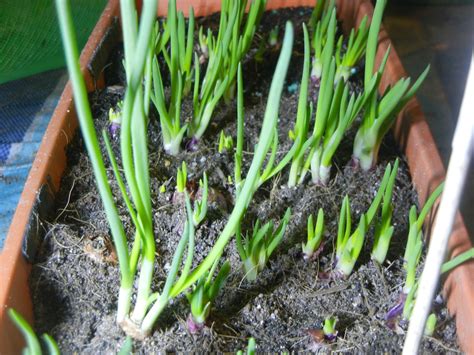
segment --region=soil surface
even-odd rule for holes
[[[406,242],[409,207],[417,201],[404,158],[390,134],[384,139],[377,166],[367,174],[348,166],[357,124],[347,135],[337,152],[329,186],[313,186],[309,180],[296,188],[287,188],[288,169],[258,190],[245,217],[242,230],[249,232],[258,217],[262,222],[273,220],[277,224],[288,206],[292,208],[292,216],[283,241],[255,282],[251,283],[245,279],[234,241],[230,242],[223,255],[232,265],[231,275],[213,307],[207,325],[200,334],[191,335],[185,326],[190,308],[183,294],[174,300],[159,319],[154,332],[147,340],[134,342],[134,351],[144,354],[159,351],[233,352],[245,348],[249,336],[256,339],[258,352],[307,351],[358,353],[400,353],[407,327],[388,328],[383,317],[397,301],[404,281],[402,258]],[[35,307],[36,331],[53,335],[64,353],[109,353],[118,351],[125,340],[125,335],[115,321],[119,279],[119,270],[106,219],[82,139],[79,133],[68,150],[69,167],[63,179],[55,217],[45,223],[48,230],[32,271],[30,283]],[[204,171],[209,175],[210,205],[206,220],[197,228],[194,265],[205,257],[225,225],[233,205],[234,187],[226,178],[233,175],[233,157],[231,153],[218,154],[217,147],[220,129],[235,137],[236,105],[220,103],[210,127],[196,152],[184,152],[175,158],[163,153],[156,111],[152,108],[149,130],[151,182],[157,251],[154,291],[161,290],[185,222],[184,206],[175,196],[176,170],[182,160],[187,162],[189,174],[189,189],[195,189]],[[295,26],[295,47],[280,107],[279,136],[279,158],[292,146],[287,134],[295,121],[303,52],[301,23],[309,18],[310,9],[292,9],[265,13],[252,50],[244,64],[245,100],[245,120],[244,173],[249,166],[262,122],[269,86],[278,56],[279,46],[267,47],[262,63],[252,59],[266,33],[276,25],[280,28],[279,39],[282,39],[285,20],[291,19]],[[373,241],[373,229],[369,233],[354,272],[347,280],[325,278],[334,261],[334,242],[342,199],[347,193],[350,197],[353,222],[366,211],[376,193],[387,163],[393,163],[398,156],[401,161],[393,197],[395,231],[386,263],[381,267],[369,260]],[[122,50],[118,47],[111,56],[106,89],[92,94],[90,98],[98,132],[107,126],[107,113],[123,96],[123,73],[120,68]],[[442,302],[434,307],[438,321],[434,337],[424,337],[422,353],[457,352],[455,325]],[[301,243],[306,235],[306,222],[309,214],[316,214],[320,206],[324,209],[327,230],[323,250],[317,259],[308,262],[302,258]],[[334,342],[317,342],[317,333],[327,316],[336,316],[338,336]],[[121,198],[117,198],[117,205],[130,239],[133,235],[133,225]],[[361,71],[351,78],[353,90],[361,90]],[[110,183],[116,196],[121,196],[110,168]],[[188,100],[183,106],[183,119],[191,115],[191,105]],[[202,23],[214,25],[218,18],[214,16]],[[113,140],[114,150],[119,153],[119,141]],[[166,187],[166,192],[160,192],[161,185]]]

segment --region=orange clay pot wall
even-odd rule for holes
[[[33,234],[40,228],[40,220],[36,214],[41,189],[52,197],[59,189],[61,178],[67,163],[66,148],[73,137],[78,125],[73,102],[71,87],[68,82],[50,122],[30,172],[9,230],[4,247],[0,254],[0,354],[10,354],[19,353],[24,343],[21,335],[10,321],[6,312],[9,307],[15,308],[31,322],[33,321],[32,303],[28,283],[31,266],[22,254],[22,246],[25,236]],[[407,157],[413,183],[418,193],[420,204],[424,202],[429,193],[444,179],[445,170],[423,113],[417,100],[413,98],[399,116],[393,133]],[[450,313],[456,317],[457,335],[462,349],[467,353],[474,353],[474,261],[470,261],[453,270],[444,280],[443,289]],[[110,0],[81,54],[81,66],[89,92],[102,86],[101,72],[111,47],[101,45],[106,35],[119,15],[119,0]],[[371,16],[374,10],[370,0],[337,0],[338,16],[342,23],[345,31],[358,24],[365,15]],[[472,244],[460,215],[458,214],[451,238],[447,257],[451,258],[470,248]],[[178,0],[178,7],[186,13],[192,5],[197,16],[204,16],[219,11],[220,0]],[[384,88],[406,74],[393,45],[380,89]],[[314,6],[315,0],[268,0],[267,10],[284,7]],[[376,60],[380,61],[386,49],[391,43],[387,34],[382,28]],[[159,3],[158,16],[167,15],[167,1],[161,0]],[[91,63],[93,57],[97,57],[96,49],[100,45],[99,62],[94,69]]]

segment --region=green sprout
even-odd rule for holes
[[[263,270],[273,252],[282,240],[291,215],[291,210],[288,208],[278,227],[275,230],[273,223],[269,222],[262,226],[261,227],[259,219],[255,224],[251,236],[247,235],[243,243],[242,243],[240,235],[236,235],[237,245],[240,256],[242,260],[246,278],[250,281],[255,281],[259,272]]]
[[[395,180],[398,171],[399,161],[397,159],[391,172],[390,178],[386,187],[383,197],[382,207],[380,219],[376,225],[375,229],[374,242],[372,253],[372,259],[382,265],[386,258],[391,240],[394,230],[394,228],[391,223],[393,210],[392,197]]]
[[[173,82],[173,75],[179,72],[183,82],[183,96],[186,96],[190,91],[192,86],[193,76],[193,69],[192,62],[193,58],[194,36],[195,20],[193,7],[189,7],[188,25],[187,32],[185,28],[185,18],[182,11],[177,11],[176,0],[171,0],[168,4],[168,12],[166,21],[163,25],[164,29],[163,33],[158,33],[158,37],[156,41],[158,44],[155,49],[157,54],[162,53],[164,57],[171,74],[171,79]],[[170,41],[170,53],[166,46]],[[158,30],[158,21],[156,25],[156,30]]]
[[[208,35],[204,34],[204,30],[202,26],[199,29],[198,36],[199,48],[201,52],[202,57],[198,59],[200,63],[202,63],[207,59],[209,58],[209,46],[210,44],[212,49],[213,47],[212,42],[213,38],[212,33],[210,29],[209,28],[207,34]]]
[[[367,230],[366,219],[364,214],[361,215],[359,224],[355,232],[351,234],[351,230],[352,226],[351,221],[351,215],[349,198],[346,194],[342,204],[339,222],[336,246],[336,257],[337,263],[335,269],[337,273],[346,277],[351,274],[362,248],[365,237],[365,234]]]
[[[251,0],[245,23],[244,17],[249,1],[247,0],[224,0],[221,9],[221,20],[225,13],[227,20],[232,14],[235,8],[237,16],[233,24],[231,40],[224,58],[222,73],[229,73],[229,79],[225,94],[226,101],[229,101],[234,96],[235,88],[235,81],[239,64],[249,50],[257,28],[266,6],[267,0]]]
[[[414,95],[425,79],[429,71],[429,65],[419,77],[414,84],[410,87],[410,78],[402,78],[396,84],[387,88],[379,100],[375,91],[374,91],[369,99],[365,108],[365,112],[360,126],[355,137],[353,149],[353,159],[355,163],[359,165],[363,171],[367,171],[374,166],[377,160],[379,149],[383,138],[395,121],[397,115]],[[376,4],[372,21],[370,26],[367,43],[365,61],[365,66],[364,85],[366,89],[372,85],[375,77],[377,82],[377,86],[383,73],[390,49],[388,49],[378,70],[374,75],[375,62],[375,58],[378,42],[378,36],[384,9],[386,4],[386,0],[378,0]]]
[[[150,95],[159,115],[162,132],[164,150],[169,154],[176,155],[179,153],[182,140],[188,125],[181,125],[181,110],[182,98],[190,91],[192,80],[192,69],[194,25],[194,18],[192,8],[190,10],[187,39],[186,38],[184,28],[184,16],[181,11],[177,15],[176,4],[176,0],[171,0],[168,5],[168,15],[166,29],[169,33],[171,52],[171,57],[163,44],[161,52],[164,54],[170,74],[170,86],[171,92],[168,106],[167,106],[163,82],[157,58],[153,59],[152,66],[153,88]]]
[[[248,355],[255,355],[256,346],[256,342],[254,338],[252,337],[251,336],[248,340],[247,350],[246,350],[245,354]],[[236,355],[242,355],[245,353],[241,350],[237,351]]]
[[[412,206],[410,210],[409,219],[409,232],[404,257],[404,267],[407,273],[403,291],[407,295],[416,283],[416,271],[421,254],[423,243],[422,230],[423,224],[429,212],[440,195],[444,187],[444,183],[441,183],[433,192],[425,203],[421,211],[419,216],[417,216],[416,207]]]
[[[251,2],[245,25],[243,20],[248,0],[223,0],[221,8],[219,30],[216,39],[210,39],[211,34],[209,31],[207,37],[208,43],[207,47],[209,55],[208,65],[202,82],[199,87],[200,76],[198,60],[195,58],[195,72],[193,101],[194,107],[194,114],[188,130],[188,136],[192,138],[193,145],[198,142],[208,127],[214,111],[218,103],[223,96],[228,100],[233,96],[235,81],[239,64],[249,49],[257,26],[265,8],[266,0],[255,0]]]
[[[182,167],[177,169],[177,190],[179,193],[183,193],[186,191],[187,181],[187,167],[185,162],[183,161],[181,166]]]
[[[23,354],[34,355],[41,355],[42,351],[40,342],[34,331],[27,321],[16,311],[11,308],[7,311],[10,318],[23,335],[26,341],[26,346],[22,352]],[[47,353],[51,355],[59,355],[60,353],[58,346],[54,339],[46,333],[42,335],[42,339],[47,349]]]
[[[230,151],[233,147],[233,140],[231,136],[226,136],[223,130],[222,130],[220,134],[219,139],[218,152],[221,153],[225,150]]]
[[[123,102],[119,101],[117,105],[117,109],[110,108],[108,116],[109,116],[109,132],[113,139],[117,138],[119,135],[119,133],[122,117]]]
[[[337,263],[335,268],[336,273],[346,277],[351,274],[363,246],[365,235],[378,211],[382,200],[391,182],[391,177],[394,175],[395,167],[392,172],[391,164],[388,164],[376,195],[366,213],[361,215],[358,226],[355,231],[351,234],[352,227],[349,197],[346,194],[341,207],[336,244],[336,259]]]
[[[293,156],[289,175],[288,186],[291,187],[295,186],[298,178],[301,172],[301,167],[303,159],[302,153],[305,153],[303,148],[309,129],[309,124],[312,114],[312,106],[308,105],[308,86],[310,66],[310,53],[308,32],[305,25],[303,23],[304,41],[304,63],[301,81],[298,104],[297,115],[294,129],[289,133],[290,137],[293,137],[294,142],[291,151],[294,150],[294,154]]]
[[[117,354],[120,355],[132,355],[133,353],[133,341],[131,337],[129,336],[127,336],[120,349]]]
[[[364,17],[356,30],[352,29],[350,33],[345,53],[341,55],[342,51],[343,36],[340,36],[336,48],[335,59],[336,57],[336,66],[335,83],[337,83],[341,78],[347,82],[355,66],[360,60],[362,56],[365,52],[369,30],[367,23],[367,16]]]
[[[187,293],[186,295],[191,307],[191,313],[187,322],[188,328],[191,333],[197,333],[202,329],[209,314],[211,309],[211,305],[224,285],[227,278],[230,272],[230,264],[227,260],[221,268],[214,279],[213,278],[218,263],[217,259],[209,273],[202,276],[193,288],[191,292]]]
[[[208,205],[208,181],[206,172],[204,172],[203,177],[199,182],[200,187],[202,194],[201,200],[195,200],[194,207],[193,222],[195,226],[198,226],[204,219],[207,213]]]
[[[279,26],[277,25],[273,27],[269,34],[268,39],[268,44],[272,47],[276,46],[278,43]]]
[[[166,186],[164,182],[161,186],[160,184],[159,192],[161,193],[165,193],[166,191]]]
[[[325,318],[325,319],[323,327],[323,331],[324,335],[327,340],[332,341],[336,338],[338,332],[337,331],[335,327],[336,327],[337,322],[337,318],[333,316],[332,316]]]
[[[317,218],[316,225],[314,225],[314,220],[313,215],[309,216],[307,224],[307,242],[302,244],[302,249],[305,259],[309,259],[319,254],[319,250],[322,243],[322,239],[325,227],[324,224],[324,212],[321,207],[318,212]]]
[[[314,54],[313,58],[311,74],[311,81],[320,83],[319,82],[323,74],[324,48],[328,40],[330,30],[332,17],[336,10],[335,5],[335,0],[330,0],[326,5],[326,0],[322,1],[318,1],[311,18],[310,22],[310,26],[313,30],[312,40],[311,41]],[[328,41],[334,41],[330,37]],[[331,50],[331,57],[333,54],[333,50]]]
[[[435,314],[433,313],[431,313],[428,317],[426,323],[424,333],[425,336],[431,336],[434,334],[436,327],[437,322],[437,318]]]

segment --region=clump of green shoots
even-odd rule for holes
[[[336,244],[336,257],[337,263],[335,269],[337,274],[339,274],[345,277],[349,276],[352,272],[359,255],[362,249],[367,229],[366,219],[364,214],[361,215],[358,227],[351,235],[351,230],[352,226],[351,221],[351,215],[349,197],[346,195],[343,201],[340,214]]]
[[[383,197],[390,183],[391,176],[396,169],[392,169],[390,164],[388,164],[376,195],[369,208],[366,213],[361,215],[358,226],[355,231],[351,234],[352,227],[349,197],[346,195],[343,201],[340,214],[336,244],[336,264],[335,271],[336,275],[341,275],[345,277],[349,276],[352,272],[361,251],[365,238],[365,236],[380,206]]]
[[[236,235],[237,247],[242,260],[246,278],[250,281],[255,281],[259,272],[263,270],[273,252],[282,240],[291,215],[291,210],[288,208],[284,216],[281,220],[279,226],[275,230],[273,223],[269,222],[262,226],[261,227],[259,219],[255,224],[251,235],[247,235],[243,243],[240,235]]]
[[[188,130],[188,135],[191,139],[190,148],[194,147],[207,129],[217,104],[224,95],[227,100],[231,98],[235,89],[235,81],[239,64],[250,47],[252,39],[266,5],[266,0],[256,0],[251,2],[245,25],[243,21],[248,0],[225,0],[222,2],[219,29],[216,39],[209,30],[205,40],[205,47],[209,57],[207,68],[202,82],[199,87],[200,76],[199,63],[196,53],[195,64],[194,94],[193,96],[194,114]]]
[[[335,9],[331,15],[327,29],[325,44],[321,57],[321,64],[322,72],[320,90],[319,90],[313,131],[308,139],[309,126],[312,115],[312,106],[308,102],[309,50],[306,30],[304,30],[305,36],[305,50],[304,65],[300,89],[297,117],[294,130],[289,133],[295,142],[287,155],[292,161],[288,183],[290,187],[303,182],[307,172],[311,168],[313,184],[328,184],[333,157],[347,130],[355,119],[376,87],[376,80],[374,79],[364,93],[357,96],[353,94],[349,96],[349,86],[340,80],[334,88],[334,82],[336,66],[333,55],[336,26]]]
[[[7,311],[10,318],[21,332],[26,341],[26,347],[22,351],[23,354],[36,355],[42,355],[42,350],[40,342],[34,331],[27,321],[16,311],[11,308]],[[60,353],[58,346],[54,339],[49,335],[45,333],[42,336],[43,343],[46,344],[47,354],[52,355],[59,355]]]
[[[230,151],[233,147],[233,140],[232,136],[227,136],[224,132],[223,130],[222,130],[219,137],[218,152],[221,153],[225,150]]]
[[[190,11],[187,36],[185,33],[185,23],[184,16],[182,12],[177,13],[176,4],[176,0],[170,0],[168,7],[168,14],[165,31],[161,35],[160,52],[164,55],[170,74],[170,92],[169,102],[167,105],[165,95],[163,82],[157,58],[155,57],[152,64],[153,88],[151,92],[151,98],[158,112],[162,131],[163,145],[166,152],[172,155],[177,155],[180,150],[182,140],[187,128],[186,124],[182,125],[181,118],[181,110],[182,98],[190,91],[193,77],[192,66],[193,50],[194,28],[194,19],[192,7]],[[171,56],[167,50],[166,45],[168,38],[170,42],[170,48]]]
[[[227,52],[224,56],[224,60],[222,73],[229,73],[229,79],[224,97],[228,100],[233,97],[235,92],[236,78],[239,63],[244,59],[245,54],[249,51],[251,43],[263,13],[265,9],[267,0],[253,0],[250,2],[248,14],[244,23],[245,12],[249,2],[248,0],[224,0],[221,9],[221,21],[223,17],[229,19],[232,14],[236,12],[236,18],[233,24],[231,40]]]
[[[381,98],[379,99],[375,90],[368,100],[362,122],[358,130],[354,141],[353,152],[353,157],[354,165],[360,165],[362,170],[367,171],[375,165],[382,140],[393,124],[397,115],[414,95],[425,79],[429,71],[429,65],[410,88],[410,78],[402,78],[392,86],[387,88]],[[378,70],[374,74],[376,53],[378,41],[378,36],[384,9],[386,4],[386,0],[378,0],[376,4],[373,18],[370,26],[367,43],[365,61],[365,66],[364,85],[366,89],[372,85],[374,78],[377,78],[377,87],[383,73],[390,49],[387,50],[385,57]]]
[[[204,326],[211,309],[211,305],[214,301],[220,291],[223,287],[230,272],[230,263],[227,261],[224,263],[214,279],[212,279],[218,265],[218,259],[211,269],[209,273],[203,275],[190,292],[186,295],[191,307],[191,313],[187,321],[188,328],[191,333],[198,333]]]
[[[309,216],[307,224],[307,242],[302,244],[302,249],[304,257],[307,260],[316,257],[319,253],[322,247],[322,239],[325,228],[324,223],[324,212],[322,208],[320,208],[317,217],[316,224],[314,224],[314,220],[313,215]]]
[[[149,94],[154,44],[152,40],[157,6],[156,0],[145,0],[139,22],[134,1],[120,1],[124,41],[127,86],[123,105],[120,141],[120,147],[125,184],[106,133],[103,133],[114,174],[135,229],[131,251],[128,247],[128,240],[110,186],[94,126],[86,89],[79,65],[77,45],[68,1],[56,0],[59,22],[80,125],[111,231],[118,257],[121,276],[116,321],[128,335],[140,339],[149,335],[156,321],[170,301],[188,289],[206,274],[221,257],[224,249],[235,232],[253,196],[262,173],[261,169],[272,142],[272,136],[268,136],[266,132],[273,132],[277,126],[279,104],[293,46],[293,27],[287,23],[281,52],[271,86],[261,132],[248,173],[242,181],[241,191],[226,225],[210,252],[198,266],[192,270],[194,250],[194,223],[191,203],[181,177],[180,188],[184,189],[186,212],[186,221],[161,292],[152,292],[152,286],[156,249],[153,224],[147,140]],[[134,296],[134,287],[138,269],[140,271]]]
[[[341,78],[347,82],[355,67],[365,52],[369,30],[367,23],[367,16],[364,16],[356,31],[353,27],[350,33],[345,52],[342,54],[343,35],[341,35],[337,43],[335,55],[336,61],[336,66],[335,83],[337,83]]]
[[[392,197],[396,176],[398,171],[399,161],[397,159],[392,170],[390,177],[383,196],[381,215],[379,221],[376,223],[373,249],[371,255],[373,260],[382,265],[386,258],[391,240],[394,230],[394,228],[391,223],[393,210]]]

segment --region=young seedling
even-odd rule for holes
[[[317,218],[316,225],[314,225],[314,220],[313,215],[309,216],[307,224],[307,242],[302,244],[302,249],[305,260],[311,259],[318,255],[322,247],[322,239],[325,227],[324,224],[324,212],[321,207],[318,212]]]
[[[346,49],[343,55],[342,52],[343,36],[340,36],[336,48],[335,59],[336,57],[336,65],[335,84],[342,78],[346,82],[347,82],[352,73],[354,68],[365,52],[366,48],[369,29],[367,25],[367,15],[362,20],[357,30],[352,29],[350,33]]]
[[[336,244],[336,259],[337,263],[335,269],[335,274],[346,277],[351,274],[362,248],[366,233],[379,209],[382,199],[389,184],[392,173],[391,164],[388,164],[376,195],[366,213],[361,215],[357,229],[351,235],[351,215],[349,197],[346,195],[343,201],[340,214]]]
[[[158,46],[166,61],[170,74],[170,93],[169,102],[167,105],[163,82],[157,58],[155,57],[152,62],[153,89],[150,94],[152,100],[159,114],[161,128],[164,148],[167,153],[171,155],[176,155],[179,153],[183,137],[187,128],[187,124],[182,124],[181,113],[182,98],[187,95],[190,91],[194,77],[192,64],[193,54],[194,24],[194,15],[192,7],[190,9],[187,35],[185,32],[185,20],[182,12],[177,12],[176,4],[176,0],[171,0],[168,5],[168,14],[165,31],[160,36],[161,41]],[[166,47],[168,39],[170,42],[170,55]]]
[[[171,74],[171,80],[173,81],[175,73],[179,72],[183,82],[183,96],[187,96],[191,89],[193,77],[193,66],[192,66],[194,42],[194,29],[195,25],[194,12],[192,5],[189,9],[188,24],[187,32],[185,28],[185,18],[183,12],[177,10],[176,4],[176,0],[171,0],[168,4],[168,12],[166,21],[163,25],[164,28],[161,34],[158,30],[158,21],[156,29],[158,33],[155,50],[156,54],[162,53],[164,57]],[[170,41],[170,51],[167,50],[167,45]]]
[[[79,65],[77,45],[68,1],[57,0],[56,5],[68,68],[72,84],[77,112],[86,147],[90,157],[99,192],[103,202],[119,260],[121,276],[117,315],[117,322],[123,326],[129,317],[135,276],[140,259],[140,275],[135,306],[132,317],[139,322],[141,316],[147,309],[155,258],[155,245],[153,230],[148,163],[147,131],[148,121],[146,114],[149,104],[147,92],[152,54],[151,41],[157,5],[156,0],[149,0],[144,2],[139,32],[135,3],[130,1],[122,1],[121,5],[127,87],[123,105],[120,141],[123,169],[128,187],[126,190],[113,155],[109,154],[114,171],[124,199],[136,229],[131,252],[128,249],[127,238],[111,191],[96,134],[84,82]],[[129,191],[131,199],[127,196]]]
[[[206,172],[203,173],[203,179],[199,181],[200,188],[202,195],[200,200],[196,199],[194,205],[193,222],[196,227],[203,221],[207,213],[208,205],[208,181]]]
[[[176,186],[177,190],[179,193],[183,193],[186,191],[187,181],[187,167],[185,162],[183,161],[181,166],[182,167],[177,169],[177,181]]]
[[[388,324],[393,324],[398,316],[403,312],[405,318],[411,313],[411,309],[417,286],[416,273],[421,254],[423,244],[422,229],[425,219],[435,202],[442,192],[445,183],[441,183],[433,192],[426,202],[419,216],[417,217],[416,206],[412,206],[409,215],[409,230],[406,248],[404,256],[404,267],[406,271],[406,276],[404,285],[398,301],[387,313],[385,317]],[[454,267],[457,263],[448,264]],[[446,267],[443,271],[449,271]]]
[[[397,159],[391,172],[390,178],[386,187],[383,197],[382,207],[380,219],[377,223],[375,228],[374,243],[371,258],[382,265],[386,258],[391,240],[394,230],[394,228],[391,223],[393,210],[392,197],[395,180],[398,171],[399,161]]]
[[[312,82],[319,84],[321,78],[323,73],[323,55],[324,48],[328,39],[328,35],[332,14],[335,13],[335,0],[330,0],[326,5],[326,0],[322,1],[318,1],[311,17],[309,25],[313,32],[311,41],[314,54],[312,63],[311,78]],[[333,51],[331,51],[331,56],[333,55]]]
[[[367,101],[363,118],[354,141],[353,152],[353,157],[354,165],[359,165],[363,171],[367,171],[375,165],[377,161],[378,152],[383,138],[393,124],[397,115],[414,95],[425,79],[429,71],[429,65],[410,88],[410,78],[402,78],[396,84],[388,88],[379,100],[375,91]],[[377,82],[377,86],[384,70],[390,49],[388,49],[378,70],[374,75],[375,61],[375,56],[378,43],[378,36],[384,9],[386,4],[386,0],[378,0],[375,7],[374,14],[369,31],[366,50],[365,65],[364,85],[366,89],[371,86],[375,76]]]
[[[230,151],[233,147],[233,140],[231,136],[226,136],[223,130],[222,130],[220,134],[219,139],[218,152],[221,153],[225,150]]]
[[[204,30],[202,26],[199,29],[198,36],[199,48],[201,55],[199,58],[199,63],[202,64],[209,58],[209,46],[210,44],[212,49],[213,47],[212,42],[214,38],[213,39],[212,33],[210,29],[208,29],[207,34],[208,35],[204,34]]]
[[[338,332],[336,329],[337,318],[333,316],[330,316],[325,319],[323,327],[323,332],[326,340],[330,341],[334,341],[336,339]]]
[[[207,128],[218,103],[225,94],[225,99],[230,99],[233,95],[235,84],[235,79],[240,61],[248,51],[257,26],[265,8],[266,0],[256,0],[251,3],[245,24],[243,22],[246,7],[248,0],[235,1],[231,0],[223,0],[221,8],[221,15],[218,34],[215,40],[207,36],[208,42],[212,42],[212,45],[207,44],[207,50],[209,54],[209,59],[206,72],[201,85],[199,87],[200,75],[198,62],[195,58],[195,72],[193,101],[194,107],[194,114],[188,130],[188,135],[191,139],[191,150],[197,144]]]
[[[418,285],[417,281],[410,291],[406,296],[406,299],[403,307],[402,318],[401,323],[405,324],[409,322],[416,300],[415,297],[417,293]],[[436,315],[432,312],[428,317],[425,326],[424,335],[428,336],[432,336],[435,330],[437,321]]]
[[[268,39],[268,43],[271,47],[275,47],[278,43],[278,39],[279,29],[278,25],[277,25],[273,27],[269,34]]]
[[[118,138],[120,129],[121,121],[121,114],[123,103],[122,101],[119,101],[117,105],[117,109],[115,110],[112,108],[109,109],[109,133],[113,139],[114,139]]]
[[[424,333],[425,336],[429,336],[429,337],[433,336],[434,333],[436,328],[437,322],[437,318],[435,314],[433,313],[431,313],[428,317],[426,323]]]
[[[228,19],[236,8],[237,18],[233,24],[232,34],[228,50],[224,57],[222,73],[229,73],[229,79],[224,96],[227,102],[234,97],[235,91],[235,85],[238,66],[249,50],[255,33],[266,6],[267,0],[252,0],[248,6],[249,0],[224,0],[222,5],[221,14],[221,18],[225,15]],[[249,6],[248,14],[244,23],[245,12]]]
[[[251,336],[248,340],[247,350],[246,350],[245,354],[248,355],[255,355],[256,346],[256,342],[254,338],[252,337]],[[237,351],[236,355],[242,355],[245,353],[241,350]]]
[[[423,224],[429,212],[442,192],[444,186],[444,182],[436,188],[426,202],[421,211],[419,216],[417,216],[416,207],[412,206],[409,217],[409,231],[406,248],[404,256],[404,266],[407,272],[405,284],[403,290],[404,294],[408,294],[415,283],[416,275],[416,270],[421,253],[423,243],[422,230]]]
[[[255,281],[259,272],[263,270],[273,252],[282,241],[292,210],[288,209],[282,219],[278,228],[274,229],[273,223],[269,222],[262,226],[260,226],[260,222],[258,219],[254,227],[251,235],[247,235],[242,245],[241,235],[236,235],[237,245],[242,262],[246,277],[248,281]]]
[[[224,285],[230,271],[230,263],[227,261],[224,263],[214,279],[213,276],[218,265],[218,260],[217,260],[208,274],[203,275],[202,277],[193,288],[191,292],[186,295],[191,307],[191,313],[187,321],[188,328],[191,333],[198,333],[204,326],[211,309],[211,305]]]
[[[361,215],[358,227],[351,235],[351,216],[349,199],[346,194],[342,204],[339,222],[336,249],[336,259],[337,261],[335,269],[335,274],[344,277],[349,276],[352,272],[363,245],[367,228],[365,216],[364,214]]]
[[[34,355],[41,355],[42,351],[40,342],[34,331],[27,321],[16,311],[11,308],[7,311],[10,318],[21,332],[26,341],[26,347],[22,351],[23,354]],[[58,346],[54,339],[49,335],[45,333],[42,336],[43,343],[46,345],[47,350],[47,354],[52,355],[59,355],[60,353]]]

